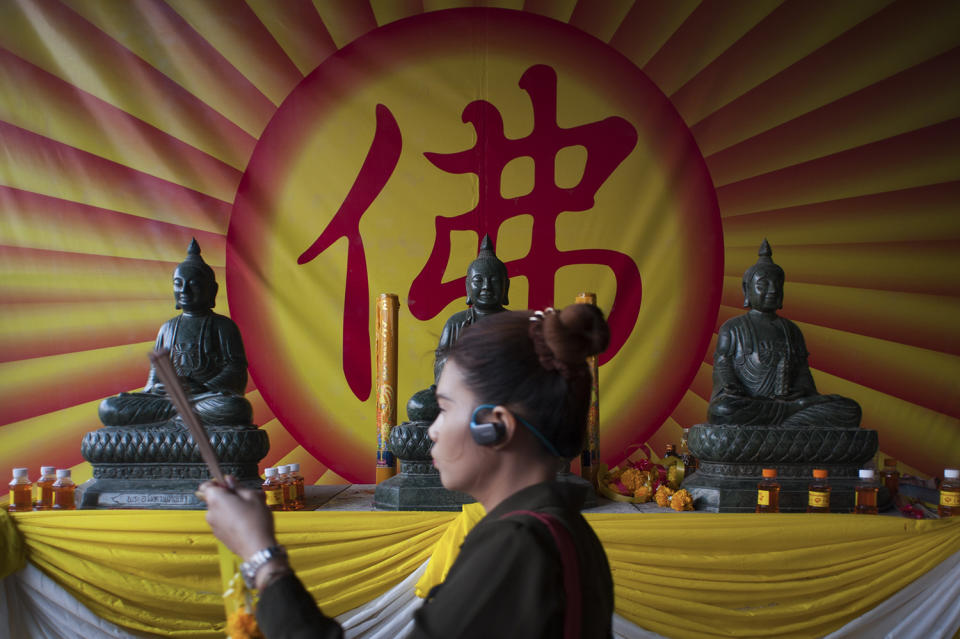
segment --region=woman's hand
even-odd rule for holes
[[[272,513],[265,504],[265,497],[262,491],[236,488],[233,476],[226,476],[227,486],[213,480],[202,483],[198,491],[207,504],[206,520],[210,526],[215,536],[234,552],[246,561],[257,551],[277,544]]]

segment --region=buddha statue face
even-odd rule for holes
[[[195,265],[185,263],[178,266],[174,273],[173,286],[176,308],[189,312],[203,312],[214,307],[218,285],[210,273]]]
[[[770,313],[782,308],[783,301],[784,273],[779,267],[774,265],[763,268],[757,268],[744,283],[745,306],[761,312]]]
[[[507,294],[509,283],[505,270],[500,263],[488,259],[486,260],[475,260],[469,267],[466,278],[467,303],[482,311],[501,310],[507,302]]]

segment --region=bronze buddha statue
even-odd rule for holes
[[[391,428],[387,447],[399,460],[399,473],[376,486],[374,504],[378,509],[395,510],[460,510],[463,504],[472,502],[473,498],[465,494],[446,490],[442,485],[438,473],[432,464],[430,454],[432,443],[428,435],[428,428],[440,412],[435,393],[436,385],[415,392],[406,405],[408,420]],[[509,279],[505,265],[495,254],[489,236],[483,236],[477,256],[468,267],[466,278],[467,309],[454,314],[446,321],[435,352],[434,381],[438,380],[445,364],[449,350],[468,326],[490,315],[504,311],[508,300]]]
[[[269,436],[252,423],[252,407],[244,395],[247,378],[247,364],[239,329],[231,319],[213,312],[218,286],[212,269],[203,261],[198,244],[192,240],[187,257],[174,271],[173,284],[175,303],[182,313],[160,326],[155,348],[168,350],[173,365],[216,454],[222,471],[235,477],[239,485],[255,489],[260,487],[258,463],[269,451]],[[205,507],[195,496],[196,485],[210,476],[196,443],[175,409],[169,395],[151,367],[144,391],[119,394],[101,401],[99,415],[104,427],[85,434],[81,444],[81,455],[93,466],[93,477],[78,489],[79,508],[133,508],[196,509]]]
[[[202,423],[221,425],[249,425],[252,419],[252,407],[244,396],[247,379],[247,364],[239,329],[231,319],[213,312],[218,287],[213,270],[201,258],[199,246],[194,238],[189,247],[187,258],[176,268],[173,277],[173,288],[176,307],[184,312],[161,325],[154,348],[169,350],[172,364],[180,377]],[[176,417],[176,410],[152,367],[143,392],[124,393],[105,399],[99,407],[100,421],[107,426],[131,426],[161,423]]]
[[[765,238],[760,248],[758,261],[746,271],[743,277],[744,306],[751,308],[746,314],[727,320],[719,330],[713,369],[713,390],[708,409],[708,422],[714,424],[835,427],[855,428],[860,425],[861,411],[857,402],[838,395],[822,395],[818,393],[807,362],[808,354],[801,330],[791,321],[776,314],[783,304],[785,275],[782,268],[772,261],[772,249]]]
[[[508,302],[509,278],[505,264],[495,255],[489,235],[485,235],[480,245],[477,257],[468,268],[465,281],[468,309],[453,314],[446,322],[442,331],[436,351],[433,379],[437,382],[446,360],[446,352],[458,339],[464,329],[486,316],[504,311]]]
[[[687,444],[700,463],[696,472],[683,480],[683,487],[691,491],[696,509],[726,512],[752,512],[756,505],[756,487],[764,468],[776,468],[780,485],[780,509],[784,512],[805,512],[809,480],[814,469],[827,470],[834,490],[830,509],[840,513],[851,508],[859,468],[870,460],[878,448],[878,432],[860,428],[861,412],[859,404],[850,398],[818,392],[808,364],[808,354],[802,332],[796,324],[776,313],[783,305],[785,273],[772,259],[771,247],[765,238],[760,247],[757,262],[744,272],[742,286],[747,313],[727,320],[719,330],[714,358],[713,386],[705,423],[691,425]]]

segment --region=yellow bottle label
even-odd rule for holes
[[[265,491],[266,497],[266,504],[269,506],[278,505],[282,505],[282,491],[277,489],[269,489]]]
[[[954,492],[940,491],[940,506],[956,507],[960,506],[960,493]]]
[[[764,490],[758,490],[757,505],[768,506],[770,505],[770,491]]]
[[[830,494],[827,492],[822,492],[810,491],[808,494],[808,505],[812,507],[822,508],[829,507],[830,501]]]

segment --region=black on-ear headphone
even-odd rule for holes
[[[477,407],[473,412],[469,426],[470,433],[477,444],[484,446],[491,446],[500,442],[505,438],[506,430],[504,424],[500,422],[493,422],[477,423],[477,414],[482,410],[494,409],[496,406],[489,404],[484,404]]]

